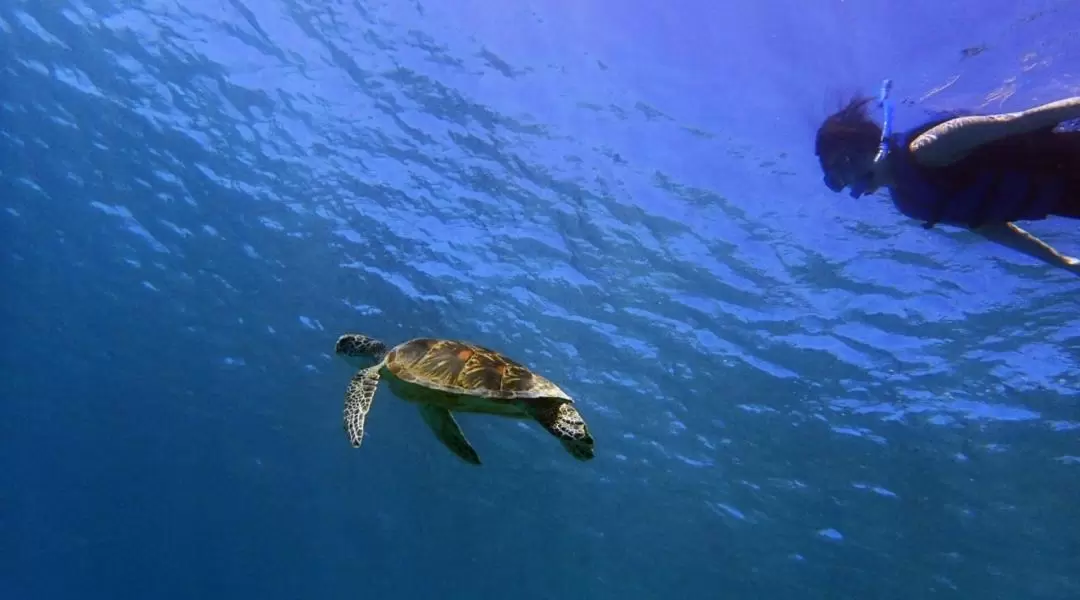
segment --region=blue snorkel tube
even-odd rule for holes
[[[881,162],[887,157],[889,149],[889,143],[892,133],[893,105],[889,96],[892,86],[892,79],[885,79],[879,93],[879,106],[883,111],[883,123],[882,134],[879,147],[879,151],[875,158],[875,163]]]
[[[878,153],[873,161],[875,165],[887,159],[889,151],[890,139],[892,135],[893,105],[889,96],[892,88],[892,79],[884,79],[879,93],[878,106],[883,110],[883,124]],[[864,194],[869,182],[870,174],[851,185],[851,197],[857,198]]]

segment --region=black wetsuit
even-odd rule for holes
[[[1009,137],[981,146],[953,164],[941,167],[928,167],[917,164],[908,146],[914,138],[947,119],[939,119],[892,137],[889,159],[894,183],[889,188],[894,203],[901,213],[924,222],[929,229],[939,222],[973,228],[990,223],[1044,219],[1049,216],[1080,218],[1080,131],[1055,131],[1051,128]]]

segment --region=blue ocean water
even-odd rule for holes
[[[212,0],[5,0],[1,1],[0,178],[3,352],[0,362],[0,598],[518,599],[893,598],[1063,599],[1080,597],[1080,280],[946,228],[927,231],[897,214],[883,197],[854,201],[825,190],[812,153],[813,128],[847,93],[873,93],[883,76],[895,79],[900,127],[935,109],[1015,110],[1080,91],[1080,4],[1070,0],[861,2],[567,2]],[[350,449],[341,426],[342,393],[353,370],[331,354],[338,334],[360,331],[394,343],[418,336],[460,337],[502,350],[543,372],[574,395],[598,442],[594,461],[576,462],[534,424],[473,415],[458,418],[485,465],[466,466],[437,442],[412,408],[384,389],[376,399],[362,449]],[[1030,229],[1068,253],[1080,253],[1071,224],[1047,221]]]

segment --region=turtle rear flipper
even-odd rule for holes
[[[566,450],[575,458],[582,461],[586,461],[591,459],[595,456],[594,441],[583,418],[573,405],[560,399],[538,399],[530,402],[528,407],[533,418],[550,433],[559,439]]]
[[[366,416],[371,407],[380,378],[379,365],[358,371],[351,379],[345,394],[344,427],[348,435],[350,442],[354,448],[359,448],[363,440]]]
[[[448,409],[430,404],[422,404],[417,407],[422,417],[438,439],[449,449],[463,460],[471,464],[477,465],[481,464],[477,453],[465,437],[456,420]]]

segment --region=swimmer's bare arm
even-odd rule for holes
[[[1019,112],[994,115],[959,117],[938,125],[917,137],[909,146],[917,162],[930,167],[945,166],[961,159],[980,146],[1009,136],[1026,133],[1053,126],[1065,121],[1080,119],[1080,97],[1071,97]]]
[[[988,240],[1035,258],[1051,265],[1063,268],[1075,274],[1080,275],[1080,260],[1060,253],[1051,246],[1013,223],[1002,223],[1000,224],[985,225],[972,230]]]

